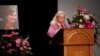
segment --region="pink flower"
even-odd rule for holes
[[[7,47],[8,45],[8,47],[12,46],[12,43],[8,43]]]
[[[1,36],[11,38],[12,36],[12,34],[5,34]]]
[[[79,10],[81,14],[84,13],[84,8],[80,7]]]
[[[5,46],[1,46],[2,49],[5,49]]]
[[[23,51],[24,50],[23,47],[20,47],[20,50]]]
[[[9,49],[8,51],[7,49],[7,53],[12,54],[13,49]]]
[[[27,40],[23,40],[22,45],[25,46],[29,46],[29,42]]]
[[[28,49],[28,47],[27,46],[23,46],[24,49]]]
[[[87,13],[87,9],[83,8],[84,7],[80,7],[79,10],[80,14],[82,14]]]
[[[83,19],[79,19],[79,22],[83,22]]]
[[[1,36],[6,37],[10,38],[14,35],[20,34],[17,32],[13,32],[10,34],[5,34]]]
[[[19,38],[15,40],[17,48],[18,46],[19,48],[21,41],[21,39]]]
[[[88,28],[94,28],[94,25],[88,20],[86,21],[85,22],[85,27]]]
[[[16,35],[20,33],[12,31],[12,35]]]
[[[87,13],[89,11],[86,9],[84,9],[84,13]]]
[[[12,51],[16,51],[16,49],[12,49]]]

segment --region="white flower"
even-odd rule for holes
[[[84,16],[84,14],[80,14],[80,16]]]
[[[92,24],[95,25],[95,22],[93,20]]]
[[[84,25],[80,24],[79,23],[79,28],[84,28]]]
[[[30,47],[27,49],[31,50],[33,48]]]
[[[84,19],[87,20],[91,19],[90,18],[89,15],[84,15]]]

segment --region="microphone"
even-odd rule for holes
[[[66,18],[67,21],[70,25],[71,23],[71,22],[69,18]]]
[[[3,23],[4,21],[4,19],[2,18],[0,18],[0,23]]]

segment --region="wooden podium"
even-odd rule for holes
[[[64,56],[93,56],[93,51],[94,37],[94,29],[64,29],[64,37],[63,39],[64,43],[63,41],[64,45],[63,43],[64,47]]]

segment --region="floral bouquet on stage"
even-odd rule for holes
[[[94,15],[90,12],[91,11],[87,9],[82,7],[80,7],[77,9],[77,13],[76,11],[73,17],[73,19],[71,23],[72,28],[93,28],[94,30],[94,43],[95,43],[99,46],[100,45],[98,41],[96,40],[98,40],[97,36],[98,38],[98,35],[100,35],[99,31],[98,31],[100,26],[97,25],[97,22]]]
[[[31,48],[29,42],[28,43],[29,36],[26,38],[24,39],[21,35],[20,37],[18,32],[16,32],[13,31],[9,34],[5,34],[1,35],[0,40],[0,53],[1,55],[0,56],[9,56],[7,55],[16,56],[28,56],[32,55]]]
[[[95,28],[95,16],[91,13],[90,12],[88,9],[81,7],[79,8],[78,8],[77,12],[74,14],[72,22],[72,27],[75,28]]]

